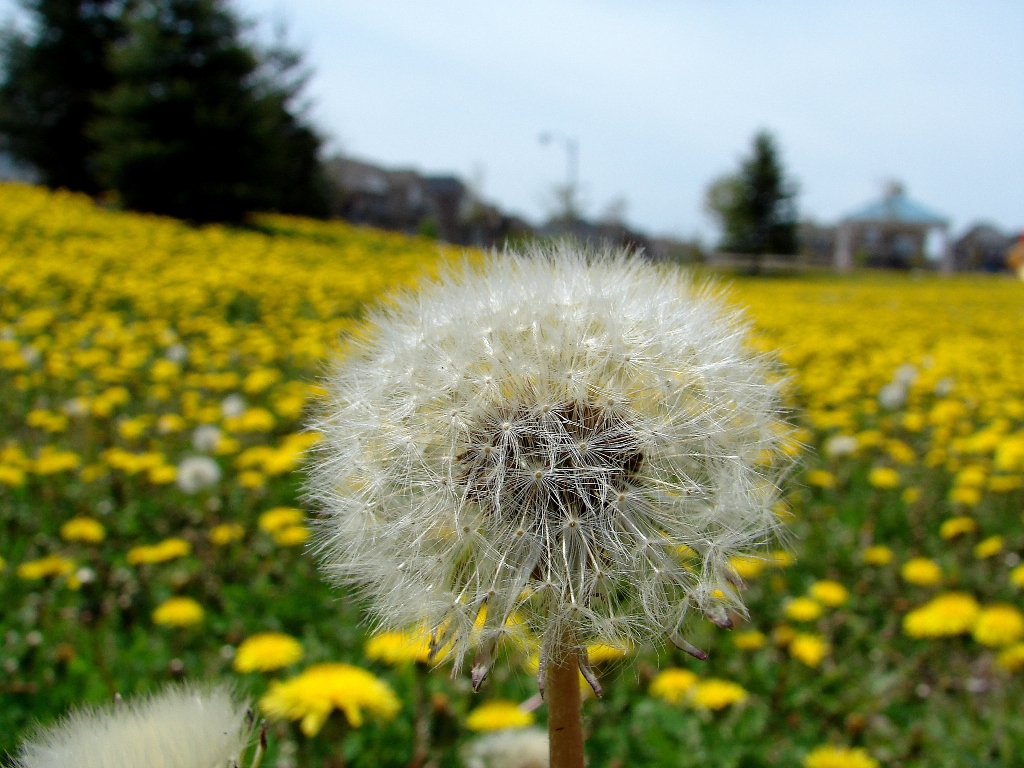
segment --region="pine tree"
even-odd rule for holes
[[[761,255],[766,254],[795,254],[797,249],[797,212],[795,203],[796,191],[795,184],[786,179],[774,138],[765,130],[754,136],[752,156],[742,161],[738,173],[719,178],[709,187],[706,199],[706,208],[719,222],[723,235],[720,249],[729,252]]]
[[[22,5],[32,19],[36,32],[31,38],[7,29],[0,48],[0,139],[16,160],[33,166],[47,185],[92,193],[99,189],[90,159],[96,148],[85,129],[96,115],[95,98],[113,85],[113,76],[106,65],[107,50],[121,35],[119,0],[23,0]]]
[[[100,145],[95,159],[101,180],[118,194],[123,206],[198,221],[237,221],[248,211],[268,209],[316,215],[326,212],[326,197],[318,157],[320,138],[290,107],[302,83],[285,77],[299,61],[276,53],[269,55],[242,39],[243,26],[224,0],[138,0],[125,18],[126,38],[109,59],[117,84],[100,102],[104,114],[92,126],[91,135]]]

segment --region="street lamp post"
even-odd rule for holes
[[[579,174],[579,146],[577,140],[562,133],[551,131],[545,131],[540,134],[539,139],[540,145],[545,146],[553,142],[561,143],[566,151],[567,169],[566,182],[564,188],[558,190],[558,195],[564,207],[564,214],[567,219],[577,219],[579,214],[578,204]]]

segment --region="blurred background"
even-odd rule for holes
[[[1005,255],[1024,222],[1024,6],[1011,0],[976,3],[753,3],[497,2],[367,3],[260,0],[201,2],[178,0],[0,0],[0,15],[7,19],[5,104],[0,132],[8,137],[0,172],[110,196],[121,205],[201,219],[238,217],[243,209],[277,210],[348,219],[465,244],[499,245],[509,236],[562,233],[639,244],[656,256],[706,260],[714,251],[800,253],[807,262],[901,266],[930,263],[977,269],[1005,268]],[[197,136],[184,104],[244,97],[188,85],[225,77],[263,98],[263,126],[223,125],[216,128],[235,151],[202,160],[185,173],[181,161],[159,161],[145,123],[159,121],[163,146]],[[194,189],[199,175],[253,170],[230,131],[291,132],[290,149],[250,147],[268,181],[249,179],[246,199],[185,209],[169,190],[156,196],[130,189],[139,175],[165,187],[164,174]],[[760,185],[761,213],[742,212],[733,182],[754,159],[762,163]],[[253,61],[206,61],[201,52],[219,37],[235,41]],[[45,131],[79,134],[74,158],[50,159],[54,140]],[[791,232],[752,234],[759,214],[790,226]],[[232,19],[231,29],[204,30],[219,13]],[[70,174],[53,168],[54,161],[82,166]],[[859,222],[843,234],[842,221]]]

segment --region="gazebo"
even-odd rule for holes
[[[902,185],[894,182],[889,185],[882,199],[871,203],[842,219],[838,228],[833,266],[839,271],[846,272],[853,268],[855,253],[863,258],[864,266],[898,268],[908,268],[924,260],[926,238],[931,231],[938,231],[942,239],[942,255],[940,268],[944,272],[951,272],[953,268],[951,249],[949,243],[949,222],[947,218],[908,198]]]

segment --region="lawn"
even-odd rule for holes
[[[422,637],[369,636],[358,602],[324,584],[306,547],[310,515],[301,498],[303,454],[317,438],[302,428],[325,364],[359,328],[365,307],[449,264],[481,258],[425,239],[287,217],[259,216],[249,229],[193,228],[171,220],[102,210],[85,198],[17,185],[0,185],[0,754],[13,751],[35,723],[50,723],[74,704],[148,691],[174,679],[226,678],[255,702],[294,678],[326,681],[342,662],[364,669],[393,690],[398,710],[367,701],[363,720],[344,715],[269,719],[270,766],[459,764],[494,727],[544,725],[545,709],[514,708],[537,693],[529,637],[510,647],[480,694],[471,693],[468,677],[424,663]],[[584,703],[591,766],[797,766],[848,768],[1012,764],[1024,750],[1024,616],[1020,611],[1024,589],[1024,283],[993,277],[873,274],[720,280],[715,288],[749,312],[752,344],[775,355],[785,369],[798,466],[779,510],[793,532],[789,547],[734,562],[750,613],[732,632],[698,621],[691,640],[710,654],[703,663],[670,648],[591,648],[606,695]]]

